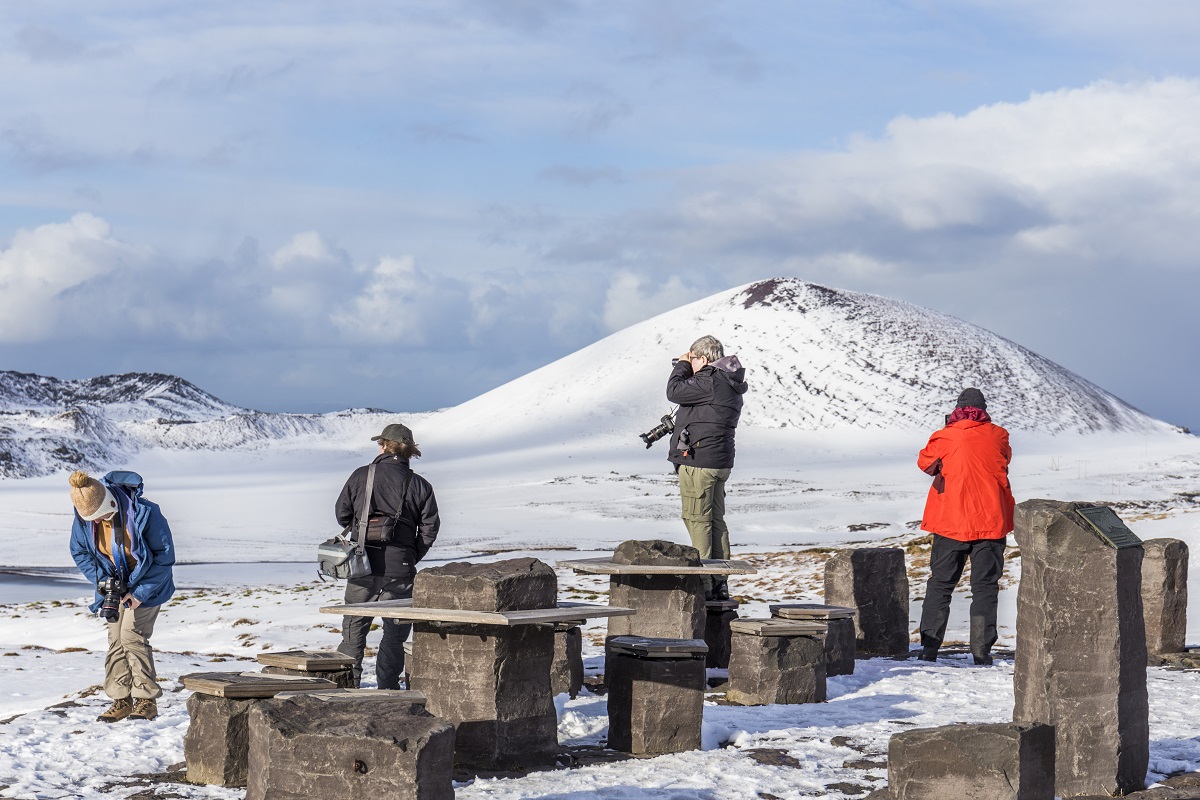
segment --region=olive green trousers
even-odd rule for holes
[[[679,486],[682,505],[682,518],[689,533],[692,545],[699,551],[701,559],[730,559],[729,532],[724,519],[725,511],[725,484],[731,473],[731,469],[714,469],[693,467],[684,465],[678,471]],[[706,592],[712,589],[713,577],[705,575],[704,582]]]

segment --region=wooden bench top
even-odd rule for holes
[[[294,692],[325,691],[338,688],[334,682],[324,679],[282,675],[273,675],[254,672],[211,672],[188,674],[180,677],[180,681],[187,689],[200,694],[233,699],[250,699],[269,698],[286,691]]]
[[[675,576],[753,574],[758,570],[745,561],[731,560],[705,559],[700,567],[678,566],[615,564],[610,557],[595,558],[556,562],[557,566],[571,569],[577,573],[609,575],[671,575]]]
[[[787,604],[773,604],[768,607],[774,617],[799,620],[804,619],[838,619],[853,618],[857,612],[855,608],[812,603],[791,603]]]
[[[405,702],[425,706],[427,697],[420,691],[404,690],[348,689],[335,689],[325,691],[301,692],[282,692],[276,695],[279,700],[302,695],[332,702],[364,699],[377,700],[388,700],[396,702]]]
[[[753,618],[735,620],[730,623],[730,632],[767,637],[809,636],[818,635],[823,635],[828,631],[828,626],[824,622],[793,620],[774,618],[765,619]]]
[[[703,639],[676,639],[628,636],[616,636],[607,639],[606,648],[611,652],[632,655],[645,658],[679,658],[707,654],[709,648]]]
[[[333,651],[317,651],[294,650],[266,653],[259,653],[256,658],[259,663],[264,665],[306,671],[340,671],[354,666],[354,659],[339,652]]]
[[[554,608],[495,612],[458,609],[442,609],[414,607],[411,599],[321,607],[321,613],[350,616],[391,618],[415,622],[432,622],[486,625],[505,627],[533,624],[546,624],[600,617],[628,616],[636,613],[637,609],[562,601]]]

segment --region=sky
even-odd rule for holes
[[[1199,430],[1200,137],[1200,6],[1187,0],[1003,0],[709,2],[705,0],[440,0],[436,2],[190,2],[47,0],[0,5],[0,368],[73,379],[134,370],[175,373],[235,405],[275,411],[326,411],[353,406],[415,411],[454,405],[653,315],[755,279],[789,276],[905,300],[978,324],[1056,361],[1157,417]],[[715,330],[735,350],[753,353],[754,344]]]

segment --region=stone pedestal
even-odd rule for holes
[[[1050,724],[1056,728],[1056,792],[1063,797],[1091,794],[1120,795],[1143,788],[1148,762],[1148,715],[1145,636],[1141,592],[1142,544],[1108,510],[1048,500],[1030,500],[1016,506],[1015,535],[1021,550],[1022,565],[1017,607],[1017,635],[1014,677],[1014,721]],[[1079,511],[1092,515],[1099,510],[1111,521],[1106,526],[1117,545],[1105,541]]]
[[[903,550],[896,548],[863,548],[837,552],[825,565],[825,603],[855,608],[856,651],[863,654],[898,656],[907,655],[909,648],[909,588]]]
[[[715,600],[706,602],[706,621],[703,638],[709,649],[706,660],[706,668],[723,669],[729,667],[731,634],[730,623],[738,619],[737,609],[740,604],[735,600]]]
[[[307,800],[311,798],[385,797],[400,800],[453,800],[452,778],[454,754],[454,727],[426,712],[420,705],[348,694],[337,697],[294,696],[258,702],[249,712],[250,749],[247,800]]]
[[[187,779],[190,783],[234,787],[246,787],[248,750],[248,711],[259,699],[233,699],[193,693],[186,701],[190,722],[184,738],[184,755],[187,766]]]
[[[554,651],[554,632],[551,626],[525,625],[511,627],[415,622],[410,687],[426,694],[428,711],[456,725],[456,761],[463,767],[492,770],[517,769],[554,765],[557,748],[557,720],[550,680]],[[488,611],[516,611],[556,607],[556,578],[551,567],[534,559],[513,560],[474,565],[457,563],[419,571],[415,580],[413,606]]]
[[[1188,559],[1189,551],[1187,544],[1177,539],[1153,539],[1143,542],[1144,557],[1142,567],[1142,596],[1146,634],[1148,662],[1153,665],[1163,663],[1163,655],[1183,652],[1186,644]]]
[[[571,623],[559,623],[554,627],[554,652],[551,670],[551,691],[553,695],[566,693],[573,699],[577,697],[583,685],[584,667],[582,656],[582,633],[579,626]]]
[[[888,795],[895,800],[1050,800],[1054,798],[1055,745],[1053,727],[1036,724],[971,724],[905,731],[890,737],[888,760]]]
[[[670,575],[613,575],[610,580],[609,603],[613,605],[638,609],[636,615],[610,618],[608,625],[609,636],[633,636],[690,639],[703,637],[706,617],[703,581],[699,575],[676,576]]]
[[[772,616],[783,619],[817,621],[827,624],[825,638],[826,672],[827,677],[853,674],[855,669],[856,635],[854,620],[854,609],[847,607],[810,603],[792,603],[769,606]]]
[[[701,640],[655,639],[636,637],[613,637],[607,641],[609,748],[638,755],[655,755],[700,749],[705,683],[705,658],[707,647]]]
[[[819,703],[826,700],[826,665],[824,639],[826,627],[822,623],[769,619],[742,619],[731,624],[732,635],[728,686],[725,697],[729,702],[744,705]]]

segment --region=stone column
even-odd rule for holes
[[[606,643],[608,671],[609,748],[638,755],[656,755],[700,749],[705,681],[705,654],[707,647],[701,640],[655,639],[636,637],[610,637]]]
[[[828,626],[819,622],[772,619],[744,619],[733,622],[728,685],[725,698],[730,702],[741,705],[820,703],[826,700],[826,667],[824,641]]]
[[[582,656],[582,631],[577,623],[561,623],[554,626],[554,654],[551,672],[552,693],[556,695],[566,693],[573,699],[577,697],[583,685],[584,667]]]
[[[862,548],[840,551],[830,558],[825,567],[825,603],[832,605],[852,607],[857,611],[855,618],[857,651],[864,654],[898,656],[907,655],[909,651],[909,588],[903,549],[897,548]]]
[[[707,668],[728,669],[730,656],[731,636],[730,624],[738,619],[739,602],[735,600],[715,600],[706,602],[706,622],[703,638],[709,649],[706,661]]]
[[[1055,754],[1054,729],[1048,726],[1036,724],[961,724],[936,728],[905,731],[890,737],[888,758],[888,796],[895,800],[1054,800]]]
[[[1185,646],[1187,615],[1188,546],[1180,540],[1161,538],[1143,542],[1144,556],[1142,567],[1142,596],[1146,633],[1148,661],[1152,666],[1163,662],[1162,655],[1184,652]]]
[[[394,798],[398,800],[453,800],[454,726],[427,713],[420,705],[370,695],[345,694],[339,697],[294,696],[257,702],[249,712],[249,775],[246,800],[283,800],[287,798]]]
[[[1106,528],[1119,539],[1117,547],[1104,540],[1079,512],[1090,505],[1031,499],[1016,506],[1015,533],[1022,561],[1017,607],[1017,636],[1014,678],[1014,722],[1039,722],[1056,728],[1056,792],[1063,797],[1091,794],[1111,796],[1142,789],[1148,765],[1148,713],[1145,634],[1141,594],[1142,545],[1112,512]]]
[[[703,638],[706,614],[702,576],[661,574],[643,575],[612,575],[610,582],[609,605],[638,609],[634,616],[609,617],[608,636],[633,636],[680,639]],[[692,547],[661,540],[629,540],[617,547],[612,559],[614,564],[663,567],[701,567],[699,551]]]
[[[550,679],[554,650],[554,632],[551,626],[535,625],[502,626],[420,623],[414,624],[411,688],[425,693],[429,712],[456,725],[456,759],[463,767],[492,770],[517,769],[554,765],[557,752],[557,720]],[[557,607],[556,575],[548,565],[534,559],[514,559],[484,564],[453,563],[419,571],[414,582],[414,607],[487,611],[510,611]]]

